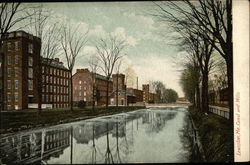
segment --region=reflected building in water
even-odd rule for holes
[[[1,159],[0,158],[0,163],[28,163],[41,162],[41,160],[46,160],[53,156],[57,157],[61,154],[63,150],[69,146],[70,133],[70,129],[64,128],[63,129],[53,130],[38,130],[40,131],[25,134],[21,134],[14,136],[6,137],[1,139],[0,155]]]

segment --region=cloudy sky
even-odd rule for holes
[[[89,30],[88,35],[88,41],[78,58],[74,69],[88,67],[88,63],[87,62],[90,55],[95,53],[95,40],[98,38],[107,34],[113,34],[121,36],[126,40],[128,45],[122,54],[126,54],[122,68],[125,68],[130,65],[135,71],[139,79],[139,88],[142,84],[147,83],[151,80],[155,80],[162,81],[167,88],[172,88],[178,92],[179,96],[183,96],[183,93],[179,84],[179,76],[180,74],[178,70],[180,69],[176,63],[183,53],[179,51],[178,47],[169,44],[171,33],[168,29],[168,25],[158,21],[158,20],[148,13],[154,12],[155,5],[151,2],[99,2],[77,3],[48,3],[44,5],[51,9],[55,15],[75,24],[81,24],[81,31]]]

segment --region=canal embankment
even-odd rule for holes
[[[143,106],[121,106],[119,107],[97,107],[94,109],[91,108],[75,109],[72,111],[68,109],[45,109],[40,112],[39,113],[37,109],[31,109],[15,111],[9,111],[1,112],[1,117],[0,134],[12,133],[18,131],[36,128],[40,128],[54,125],[59,124],[66,123],[83,120],[92,118],[97,117],[109,115],[121,113],[133,111],[146,108]]]
[[[207,162],[232,162],[234,157],[233,152],[234,147],[233,142],[233,127],[232,123],[228,120],[227,119],[212,113],[206,114],[205,114],[201,112],[196,108],[191,106],[189,109],[190,115],[198,132],[200,142],[201,142],[205,157]]]

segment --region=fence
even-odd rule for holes
[[[209,111],[213,113],[223,117],[229,119],[229,108],[224,107],[214,106],[209,105]]]

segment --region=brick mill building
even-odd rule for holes
[[[125,80],[125,75],[123,74],[114,74],[112,75],[113,87],[113,91],[110,96],[110,105],[114,106],[115,105],[123,106],[128,105],[135,102],[135,96],[126,89]]]
[[[77,69],[75,74],[73,76],[73,100],[74,102],[78,102],[82,100],[86,102],[87,105],[92,105],[93,101],[96,106],[102,106],[106,104],[106,93],[107,89],[106,88],[108,82],[109,84],[109,96],[113,89],[113,83],[111,79],[107,81],[106,77],[99,74],[90,72],[87,68],[85,69]]]
[[[38,70],[38,64],[40,56],[41,42],[40,38],[34,36],[23,31],[16,31],[5,34],[7,35],[3,37],[3,52],[1,52],[5,59],[4,65],[1,66],[4,72],[0,74],[1,78],[4,82],[4,87],[2,90],[2,81],[1,84],[1,95],[0,99],[3,100],[5,106],[4,109],[19,109],[36,108],[38,103],[38,82],[37,78],[40,73]],[[62,85],[61,84],[63,78],[68,83],[68,75],[65,73],[69,73],[66,68],[62,67],[62,63],[55,64],[54,60],[50,60],[53,61],[49,67],[52,70],[53,74],[50,74],[50,78],[54,83],[48,83],[45,72],[42,73],[43,81],[49,85],[53,84],[53,91],[56,87],[56,94],[59,94],[59,91],[63,89],[58,87],[63,87],[68,88],[69,85]],[[60,107],[67,106],[67,101],[61,101],[63,97],[61,96],[56,96],[60,99],[54,99],[53,104],[47,99],[47,91],[45,87],[42,93],[43,97],[42,104],[49,103],[53,105],[53,107]],[[47,68],[49,64],[46,64],[42,59],[42,68]],[[64,89],[67,91],[62,94],[64,96],[68,95],[69,91],[68,89]],[[2,107],[2,101],[1,104]]]
[[[43,58],[42,61],[42,103],[44,104],[43,108],[47,107],[60,108],[64,108],[69,107],[69,103],[70,79],[70,71],[64,66],[62,62],[59,61],[59,58],[51,59],[47,59]]]

